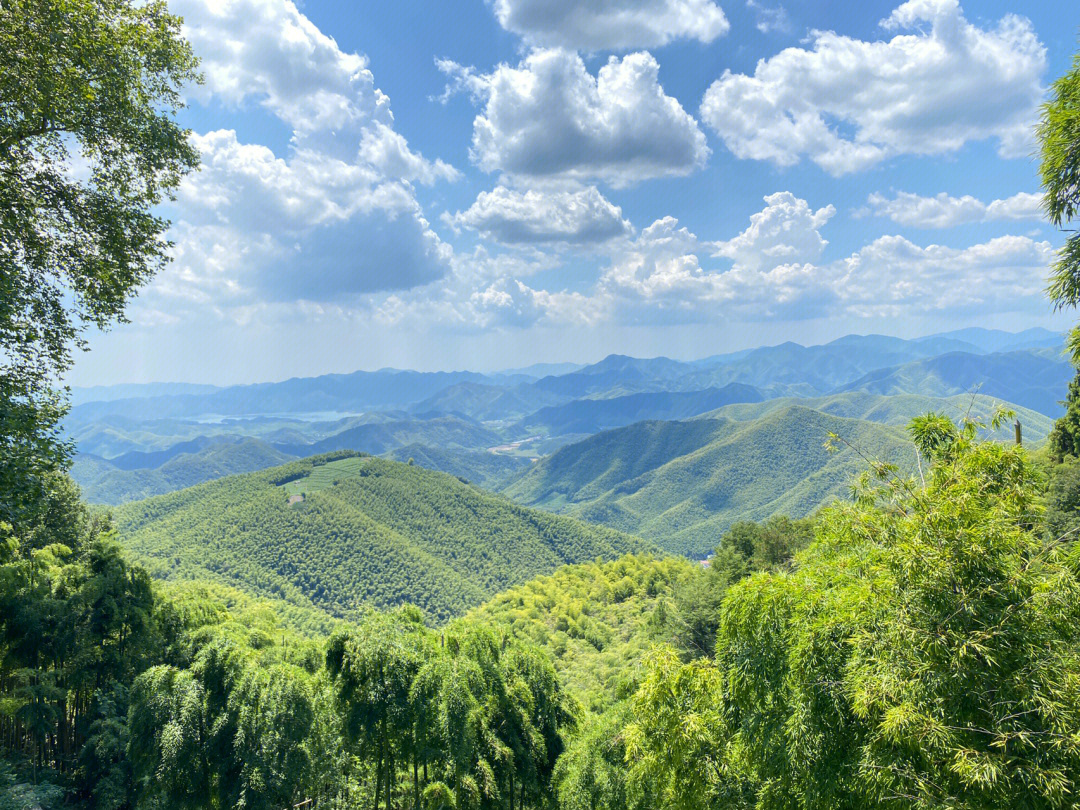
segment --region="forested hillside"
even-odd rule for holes
[[[599,712],[633,690],[636,668],[653,645],[664,638],[667,629],[657,608],[663,600],[670,600],[681,586],[687,586],[700,574],[701,566],[678,557],[627,556],[608,563],[591,563],[562,567],[554,573],[511,588],[466,615],[468,620],[490,623],[545,650],[551,656],[563,686],[592,712]]]
[[[411,462],[427,469],[448,473],[466,481],[477,484],[487,489],[496,489],[505,481],[519,474],[532,463],[529,459],[519,456],[495,453],[484,450],[473,451],[445,449],[416,444],[395,449],[384,456],[389,459],[407,463]]]
[[[286,463],[294,458],[257,439],[213,443],[195,452],[172,455],[158,466],[139,467],[128,469],[117,468],[115,461],[87,455],[76,456],[71,471],[72,477],[80,486],[87,502],[99,504],[119,504],[181,489],[224,476],[256,471]]]
[[[543,408],[522,419],[520,423],[527,433],[541,430],[551,435],[570,434],[588,434],[647,420],[665,420],[680,419],[704,413],[732,403],[759,402],[764,399],[761,392],[751,386],[732,383],[720,388],[712,388],[700,391],[643,393],[600,399],[579,399],[565,404]]]
[[[362,606],[391,607],[407,602],[417,605],[436,621],[460,614],[504,588],[568,563],[616,556],[647,547],[642,542],[617,532],[525,508],[448,475],[401,463],[349,454],[348,458],[315,457],[257,473],[231,477],[120,507],[115,513],[119,536],[126,550],[155,576],[170,579],[209,579],[307,608],[314,606],[336,617],[356,616]],[[288,503],[291,492],[303,493],[299,502]]]
[[[670,551],[699,556],[711,550],[730,525],[740,520],[762,520],[775,513],[801,517],[847,492],[850,479],[872,459],[895,462],[906,470],[915,467],[914,449],[899,429],[864,421],[840,418],[799,406],[791,405],[752,422],[701,418],[678,422],[646,422],[602,433],[562,449],[539,462],[502,491],[519,502],[558,511],[645,537]],[[846,440],[833,451],[824,446],[832,432]]]
[[[956,352],[892,367],[880,368],[843,386],[842,390],[857,390],[880,394],[918,394],[926,396],[942,397],[975,392],[1007,401],[1054,418],[1060,415],[1062,392],[1074,373],[1074,369],[1056,349],[1044,349],[984,355]]]
[[[993,430],[990,426],[993,414],[1003,408],[1013,411],[1022,425],[1023,441],[1034,446],[1040,446],[1052,429],[1054,420],[1039,412],[982,394],[968,393],[945,397],[937,397],[908,394],[881,395],[858,391],[853,391],[820,397],[804,398],[777,398],[758,403],[747,403],[725,406],[703,416],[707,418],[725,417],[742,421],[752,421],[771,413],[797,405],[839,417],[869,421],[904,428],[913,418],[930,412],[943,413],[958,422],[968,419],[977,420],[984,426],[981,435],[1002,440],[1011,440],[1015,437],[1012,421]]]

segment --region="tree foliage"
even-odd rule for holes
[[[0,469],[0,520],[16,521],[38,500],[47,472],[61,465],[67,451],[56,430],[64,405],[51,385],[70,363],[72,349],[88,324],[103,328],[120,318],[133,292],[167,261],[166,221],[152,211],[198,163],[198,155],[173,117],[182,104],[181,87],[196,78],[196,60],[180,33],[180,22],[160,0],[140,4],[125,0],[4,0],[0,5],[0,450],[5,462]]]
[[[292,605],[307,618],[314,607],[330,617],[355,619],[363,604],[389,609],[408,601],[439,621],[459,615],[507,587],[550,572],[559,566],[649,548],[644,542],[611,530],[522,507],[443,473],[341,451],[246,475],[231,477],[121,507],[115,512],[119,531],[129,552],[160,578],[214,580]],[[306,493],[303,502],[289,504],[288,494]]]
[[[974,429],[945,429],[941,419],[923,419],[912,430],[934,464],[924,485],[884,469],[885,483],[861,487],[854,502],[831,507],[822,514],[814,542],[790,571],[757,574],[732,587],[723,600],[714,661],[684,665],[670,654],[658,654],[637,697],[629,760],[634,776],[666,790],[665,806],[676,807],[688,794],[703,802],[762,808],[891,807],[1073,807],[1080,784],[1080,586],[1077,545],[1044,532],[1040,482],[1024,450],[974,439]]]

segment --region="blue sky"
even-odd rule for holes
[[[1067,68],[1080,31],[1080,6],[1074,3],[920,0],[839,4],[801,0],[487,0],[293,3],[286,0],[173,0],[206,74],[183,114],[205,162],[164,212],[173,220],[174,261],[132,304],[129,323],[95,336],[68,378],[75,385],[171,380],[234,383],[384,367],[488,370],[545,361],[593,361],[613,352],[691,358],[791,339],[808,343],[869,331],[911,337],[966,326],[1066,328],[1070,316],[1053,315],[1041,293],[1059,236],[1039,219],[1032,129],[1049,82]]]

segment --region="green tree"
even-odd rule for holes
[[[1077,543],[1045,533],[1040,512],[1041,483],[1023,449],[975,440],[976,425],[946,427],[947,420],[931,415],[911,426],[918,448],[933,464],[924,486],[881,467],[886,483],[863,482],[854,501],[824,510],[812,545],[798,557],[792,570],[755,575],[730,588],[722,606],[715,661],[682,665],[672,654],[656,658],[637,698],[629,762],[667,792],[666,806],[678,807],[683,795],[703,802],[769,808],[1050,808],[1074,807],[1080,783],[1080,586]]]
[[[52,385],[67,368],[87,326],[105,327],[121,318],[128,300],[167,260],[166,221],[153,210],[198,163],[198,154],[173,116],[182,105],[181,86],[197,78],[195,57],[180,33],[180,22],[161,0],[0,0],[0,457],[0,520],[15,522],[40,499],[47,471],[62,466],[68,450],[57,432],[64,404]]]
[[[1050,98],[1044,106],[1038,133],[1041,149],[1040,176],[1045,193],[1043,206],[1050,222],[1059,227],[1065,227],[1076,218],[1080,207],[1080,53],[1074,56],[1071,69],[1053,83]],[[1048,294],[1055,308],[1076,307],[1080,302],[1080,233],[1074,232],[1068,236],[1053,267]],[[1074,328],[1069,341],[1075,362],[1080,362],[1080,330]]]
[[[1065,414],[1058,418],[1047,440],[1047,450],[1052,460],[1060,462],[1067,457],[1080,457],[1080,371],[1070,383],[1064,405],[1066,410]]]

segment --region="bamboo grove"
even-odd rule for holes
[[[546,654],[480,622],[458,622],[436,631],[427,628],[415,607],[367,615],[360,624],[342,625],[327,639],[312,640],[281,626],[275,612],[227,588],[196,583],[157,590],[139,567],[126,564],[105,523],[89,514],[70,486],[59,483],[43,521],[17,537],[6,524],[0,572],[0,763],[0,779],[15,783],[14,764],[24,768],[23,798],[46,804],[58,794],[93,807],[283,808],[311,798],[321,807],[540,807],[548,798],[551,775],[575,713]]]

